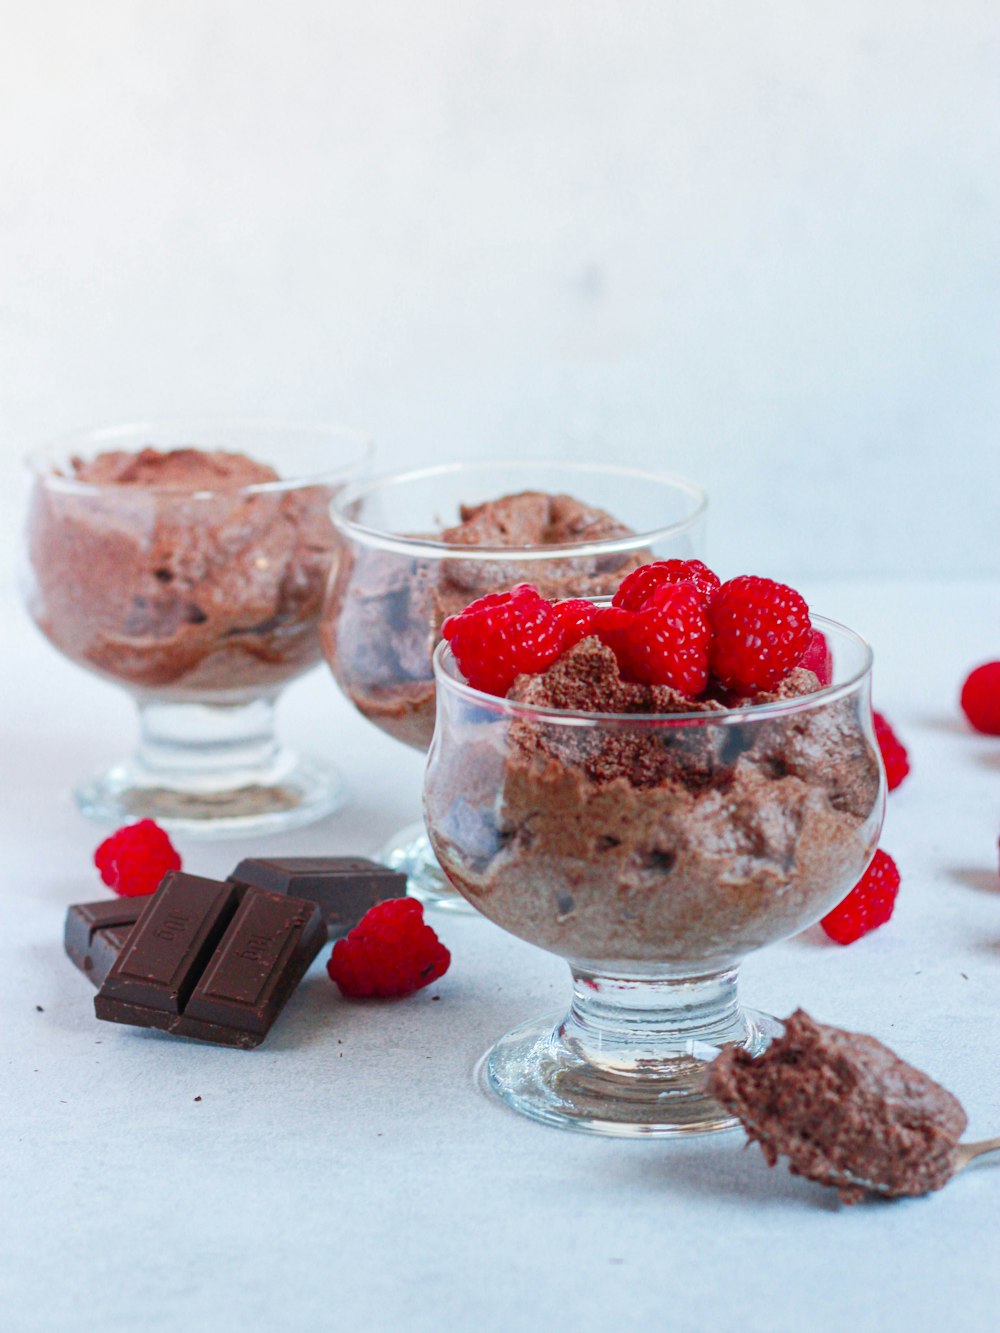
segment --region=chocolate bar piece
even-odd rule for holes
[[[377,903],[406,895],[406,875],[367,859],[355,857],[287,857],[270,859],[247,858],[241,861],[228,879],[237,885],[251,885],[276,893],[293,895],[318,903],[332,938],[345,934]]]
[[[131,930],[149,900],[149,896],[119,898],[92,903],[74,905],[68,909],[64,934],[65,950],[74,963],[97,987],[102,984]]]
[[[171,871],[151,896],[95,997],[95,1011],[100,1019],[151,1028],[218,1044],[247,1048],[258,1046],[326,940],[328,934],[318,907],[312,902]]]

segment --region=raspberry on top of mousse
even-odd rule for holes
[[[519,676],[545,672],[583,641],[593,637],[613,652],[622,682],[672,691],[689,701],[720,700],[731,702],[786,694],[783,688],[798,669],[804,680],[795,679],[795,695],[831,683],[832,664],[826,639],[811,626],[807,602],[792,588],[763,577],[740,576],[724,583],[700,561],[675,559],[648,564],[627,574],[609,606],[599,608],[581,599],[551,603],[529,584],[519,584],[509,592],[484,596],[444,622],[443,632],[466,679],[474,687],[499,696],[507,695]]]

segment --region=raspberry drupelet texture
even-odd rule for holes
[[[414,898],[386,900],[371,908],[346,937],[337,941],[327,966],[328,974],[345,996],[353,998],[389,998],[409,995],[443,976],[450,964],[450,953],[424,919],[422,905]]]
[[[554,603],[553,610],[563,629],[563,652],[567,651],[591,633],[594,621],[598,608],[592,603],[583,599],[570,599],[565,601]]]
[[[641,611],[653,592],[664,585],[687,584],[696,590],[704,604],[708,604],[721,585],[719,577],[699,560],[670,559],[641,566],[625,578],[613,598],[613,605],[636,612]]]
[[[888,854],[879,849],[862,878],[846,897],[832,911],[822,918],[821,925],[826,934],[837,943],[845,945],[854,942],[865,934],[884,924],[891,918],[900,884],[900,875],[896,864]]]
[[[888,720],[880,712],[873,712],[876,737],[886,772],[888,791],[895,790],[908,775],[910,768],[907,751],[898,738]]]
[[[968,721],[975,730],[985,734],[1000,735],[1000,660],[981,664],[969,674],[963,685],[960,698],[961,707]]]
[[[121,896],[142,896],[155,892],[167,871],[181,870],[181,859],[165,830],[149,818],[132,825],[123,827],[107,838],[95,851],[94,862],[100,872],[103,882]]]
[[[722,585],[709,606],[712,640],[709,658],[710,670],[723,686],[750,695],[773,688],[798,665],[810,643],[812,632],[807,604],[800,594],[787,586],[766,578],[751,576],[739,576]]]
[[[616,652],[620,668],[625,676],[644,684],[668,686],[692,696],[701,695],[707,684],[710,629],[701,595],[691,584],[666,584],[658,586],[622,632],[620,649]]]
[[[459,614],[446,618],[441,633],[449,642],[460,669],[473,687],[498,696],[504,695],[520,673],[543,671],[559,657],[565,645],[565,627],[552,605],[530,584],[518,584],[509,593],[491,594],[473,602]]]

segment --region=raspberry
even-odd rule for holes
[[[371,908],[347,936],[337,941],[327,966],[328,974],[346,997],[398,997],[410,994],[443,976],[450,964],[450,954],[431,927],[424,922],[422,905],[412,897],[384,901]]]
[[[473,687],[495,695],[504,696],[520,673],[542,671],[554,662],[563,650],[565,633],[563,624],[551,605],[529,584],[519,584],[506,594],[491,594],[474,602],[458,615],[448,617],[443,623],[442,634],[449,641],[459,667]]]
[[[979,666],[970,673],[963,684],[960,703],[967,719],[974,729],[985,734],[1000,735],[1000,662],[994,661]]]
[[[123,827],[107,838],[95,851],[94,862],[100,872],[103,882],[121,896],[142,896],[155,892],[167,871],[181,870],[181,859],[165,831],[151,819],[144,819],[133,825]]]
[[[699,592],[691,584],[667,584],[655,588],[641,611],[637,612],[621,632],[622,645],[615,653],[625,674],[645,684],[670,686],[686,694],[695,695],[701,694],[707,685],[710,629],[703,601]]]
[[[567,650],[592,633],[593,625],[598,609],[594,604],[583,599],[571,599],[555,603],[552,608],[563,629],[563,651]]]
[[[670,559],[641,566],[625,578],[613,598],[613,605],[634,611],[640,611],[654,590],[666,584],[688,584],[695,587],[706,606],[720,587],[720,579],[699,560]]]
[[[813,629],[809,643],[803,656],[797,666],[810,670],[817,676],[820,686],[826,687],[832,682],[833,674],[833,663],[832,654],[825,636],[821,631]]]
[[[739,576],[722,585],[709,606],[709,618],[713,635],[709,659],[712,672],[724,686],[749,694],[774,688],[800,661],[810,642],[812,632],[807,604],[800,594],[789,587],[766,578]]]
[[[624,632],[634,621],[635,613],[619,607],[611,606],[599,608],[592,622],[591,629],[607,647],[611,648],[619,659],[624,652]]]
[[[900,883],[900,874],[892,858],[879,848],[863,877],[846,897],[832,911],[822,918],[821,925],[828,936],[839,944],[849,944],[888,921],[892,915]]]
[[[910,769],[907,752],[888,721],[881,713],[873,712],[875,733],[886,772],[888,790],[892,791],[898,787],[909,773]]]

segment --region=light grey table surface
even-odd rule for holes
[[[74,811],[69,784],[131,742],[127,698],[56,657],[8,598],[4,601],[2,1009],[0,1323],[7,1330],[353,1329],[762,1330],[995,1329],[1000,1301],[1000,1167],[972,1170],[929,1199],[843,1208],[828,1191],[768,1167],[738,1133],[674,1142],[609,1142],[533,1125],[487,1099],[473,1084],[473,1066],[492,1040],[521,1019],[562,1006],[568,994],[565,965],[477,919],[432,918],[455,959],[445,979],[410,1000],[384,1004],[343,1002],[324,974],[325,950],[265,1044],[254,1053],[216,1049],[96,1022],[90,987],[61,952],[66,905],[103,896],[90,856],[101,834]],[[904,881],[893,922],[846,950],[813,931],[749,959],[743,975],[746,1000],[783,1016],[800,1003],[818,1018],[873,1033],[945,1082],[966,1104],[972,1138],[1000,1133],[1000,879],[997,874],[1000,741],[971,734],[957,714],[957,690],[968,667],[997,654],[997,582],[811,582],[802,586],[814,607],[864,631],[876,645],[876,705],[889,714],[911,751],[913,774],[891,798],[882,845],[898,859]],[[355,716],[322,669],[292,688],[281,710],[285,734],[334,756],[351,777],[352,804],[313,830],[237,844],[179,843],[189,870],[225,875],[242,855],[264,852],[370,852],[400,823],[416,817],[422,762]]]

